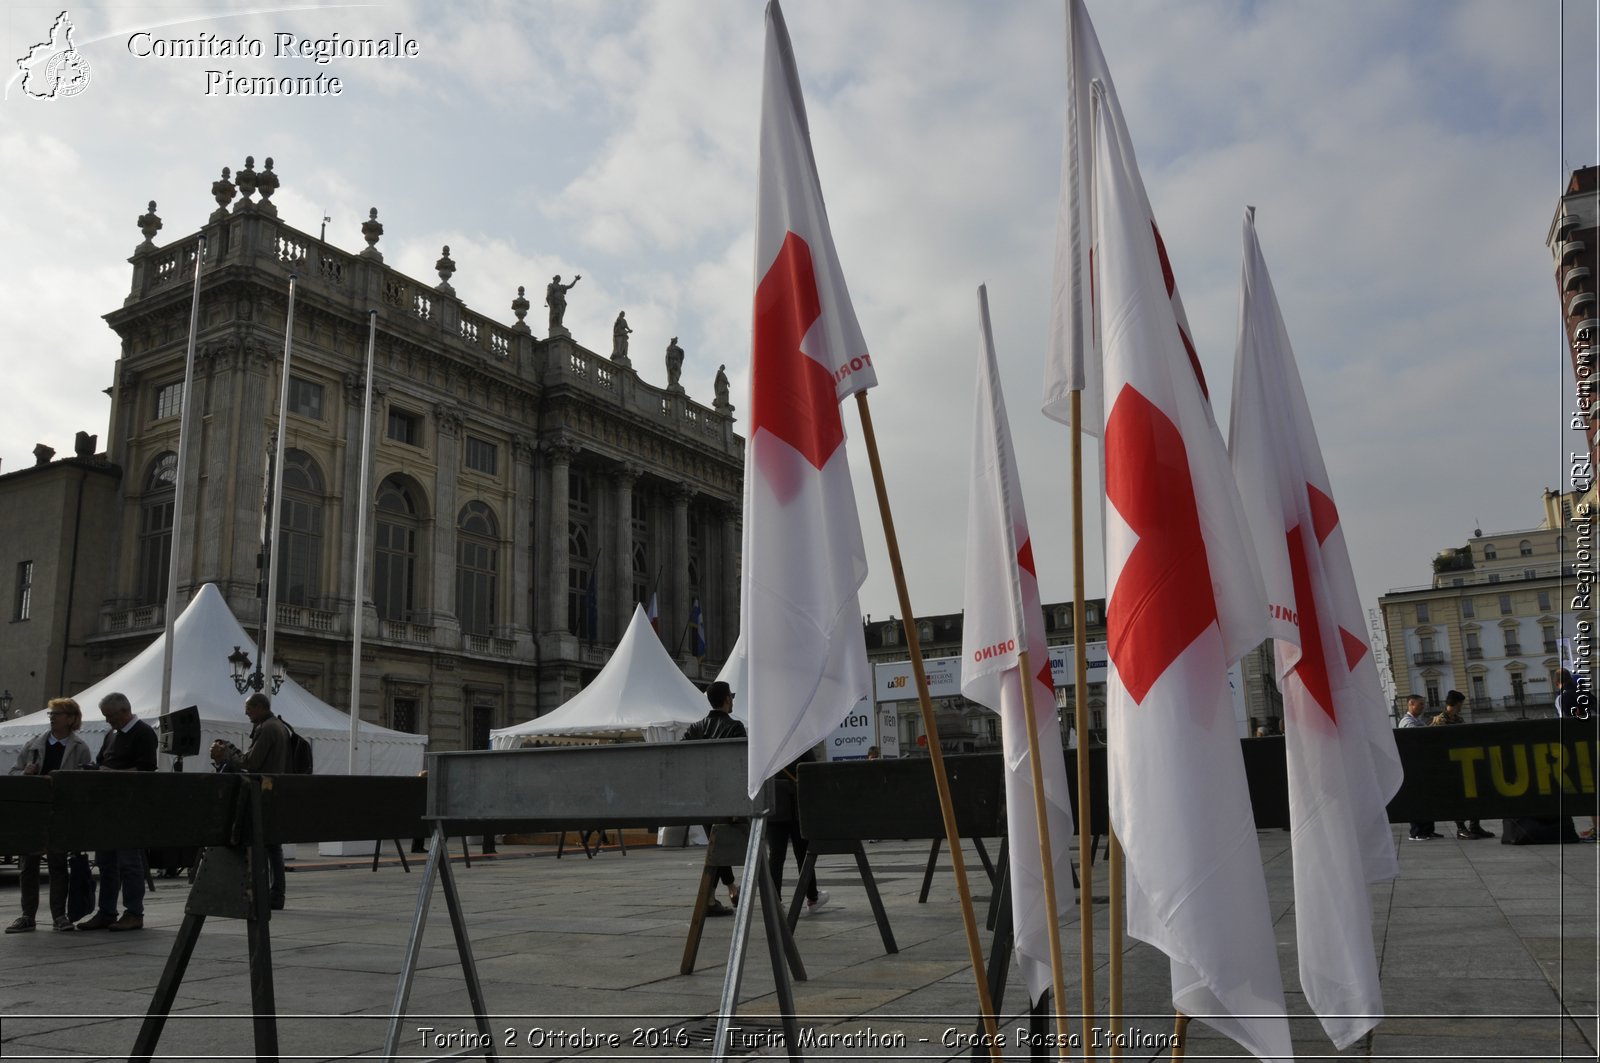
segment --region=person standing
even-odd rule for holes
[[[1466,722],[1459,713],[1466,697],[1460,691],[1452,689],[1445,696],[1445,710],[1433,718],[1432,725],[1458,725]],[[1476,840],[1496,837],[1494,833],[1483,829],[1479,820],[1474,819],[1467,821],[1455,821],[1457,831],[1456,836],[1458,840]]]
[[[53,771],[85,768],[92,762],[92,755],[88,746],[76,733],[82,725],[81,709],[71,698],[57,698],[48,702],[49,731],[33,738],[22,748],[10,775],[50,775]],[[5,928],[6,934],[35,930],[39,898],[41,855],[34,853],[19,857],[20,881],[19,888],[21,916]],[[66,914],[69,878],[68,860],[66,852],[47,852],[43,858],[48,869],[50,888],[49,902],[54,930],[71,931],[76,928]]]
[[[99,874],[98,908],[95,914],[77,926],[79,931],[98,930],[128,931],[143,929],[145,881],[144,853],[142,849],[97,850],[96,863]],[[155,729],[134,715],[128,698],[120,692],[112,692],[101,699],[99,709],[110,728],[103,741],[94,766],[102,770],[125,771],[156,771],[159,741]],[[122,901],[123,915],[118,918],[117,905],[119,891]]]
[[[1398,725],[1403,728],[1426,726],[1427,722],[1422,714],[1427,702],[1422,696],[1414,694],[1407,697],[1407,712]],[[1412,821],[1409,825],[1409,840],[1416,841],[1432,840],[1441,837],[1436,831],[1434,821]]]
[[[231,743],[218,739],[211,746],[211,759],[222,770],[231,770],[259,774],[288,774],[291,770],[289,729],[281,720],[271,712],[271,697],[259,691],[245,699],[244,710],[252,725],[249,750],[242,752]],[[271,906],[275,911],[285,908],[286,878],[282,844],[274,844],[265,846],[269,865]]]
[[[788,848],[793,847],[797,868],[802,874],[809,845],[800,830],[798,818],[798,765],[815,760],[813,749],[809,749],[783,769],[775,779],[775,807],[768,821],[766,832],[769,867],[775,887],[781,892],[782,874]],[[827,890],[818,889],[815,873],[806,885],[807,904],[804,912],[814,914],[828,902],[830,896]]]
[[[710,684],[705,693],[711,708],[706,717],[690,725],[682,738],[686,741],[745,738],[748,734],[743,723],[731,717],[734,695],[727,682],[719,680]],[[730,901],[736,905],[739,893],[731,866],[718,865],[713,868],[717,878],[727,889]],[[715,896],[714,890],[707,906],[707,914],[720,915],[729,912]],[[712,830],[708,824],[706,830],[708,838]]]

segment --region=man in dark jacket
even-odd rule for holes
[[[731,716],[734,695],[726,682],[718,680],[709,686],[705,694],[711,707],[707,716],[691,725],[684,734],[684,740],[701,740],[745,738],[747,734],[744,724]],[[737,904],[738,892],[732,867],[719,865],[714,868],[718,879],[727,889],[731,903]],[[729,911],[712,893],[706,912],[713,915],[725,914]],[[710,826],[706,830],[709,837]]]
[[[100,850],[95,855],[99,878],[98,908],[94,915],[77,926],[80,931],[104,929],[126,931],[142,929],[145,886],[144,854],[141,849]],[[99,708],[109,727],[94,765],[101,770],[132,771],[156,771],[159,740],[154,728],[133,715],[129,699],[121,692],[112,692],[102,699]],[[119,889],[122,899],[123,915],[116,915]]]
[[[266,694],[258,691],[247,698],[244,705],[245,713],[252,724],[249,751],[240,751],[236,746],[220,739],[212,744],[211,757],[220,770],[267,774],[286,774],[291,772],[290,737],[288,726],[271,712],[271,700]],[[271,908],[279,911],[285,907],[286,881],[282,844],[266,846],[269,866]]]

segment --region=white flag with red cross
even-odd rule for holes
[[[1227,669],[1266,637],[1266,600],[1242,507],[1177,297],[1174,274],[1149,207],[1126,125],[1103,59],[1073,70],[1072,91],[1091,95],[1092,222],[1101,350],[1100,374],[1106,509],[1108,787],[1112,822],[1128,856],[1128,932],[1168,954],[1174,1008],[1232,1038],[1263,1061],[1292,1058],[1277,951]],[[1076,31],[1092,42],[1093,31],[1078,0],[1070,0]]]
[[[857,594],[868,571],[838,405],[842,399],[877,382],[838,262],[816,168],[793,50],[776,0],[768,5],[761,125],[750,409],[743,529],[741,628],[748,658],[749,791],[753,797],[763,781],[828,735],[871,688]]]
[[[1244,249],[1229,450],[1265,582],[1284,708],[1300,982],[1335,1046],[1346,1049],[1381,1020],[1384,1012],[1372,936],[1371,883],[1392,879],[1399,872],[1386,806],[1400,786],[1402,772],[1374,659],[1368,644],[1348,549],[1301,378],[1256,233],[1252,208],[1244,220]]]

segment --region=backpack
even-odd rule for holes
[[[309,740],[301,736],[288,724],[283,722],[289,736],[288,749],[288,772],[295,774],[312,774],[314,762],[312,746]]]

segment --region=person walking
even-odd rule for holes
[[[748,734],[743,723],[731,716],[734,696],[727,682],[719,680],[711,683],[706,692],[710,708],[707,716],[689,726],[682,738],[686,741],[745,738]],[[726,887],[730,902],[737,906],[739,893],[731,866],[717,865],[713,869],[719,882]],[[713,890],[707,906],[707,915],[726,915],[730,910],[717,899]],[[712,829],[708,824],[705,830],[709,838]]]

